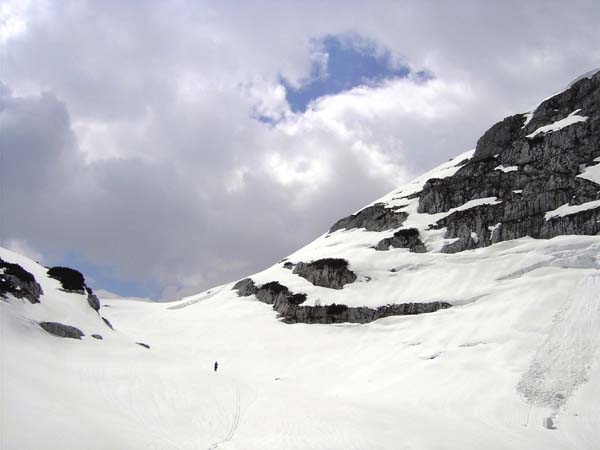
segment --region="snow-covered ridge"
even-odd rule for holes
[[[569,158],[584,156],[560,171],[582,186],[579,205],[555,206],[574,196],[560,191],[554,196],[544,182],[552,176],[553,161],[529,161],[514,174],[521,145],[538,153],[560,139],[537,139],[523,143],[523,132],[477,159],[472,150],[444,164],[376,201],[405,219],[398,228],[370,231],[365,228],[340,229],[322,236],[271,267],[250,277],[259,286],[274,281],[307,298],[301,305],[343,305],[376,308],[390,303],[445,302],[453,306],[426,314],[390,317],[364,324],[290,325],[280,322],[275,311],[252,294],[241,298],[230,283],[165,305],[118,299],[107,300],[99,312],[116,326],[110,331],[81,295],[66,292],[34,262],[0,248],[1,258],[20,264],[40,281],[45,292],[39,304],[8,297],[0,302],[2,379],[0,396],[4,409],[0,430],[5,448],[46,450],[65,449],[193,450],[198,449],[249,450],[371,449],[456,450],[587,449],[600,448],[597,420],[600,415],[600,339],[598,290],[600,286],[600,238],[596,233],[600,200],[584,201],[595,196],[594,179],[596,150],[593,132],[598,114],[589,104],[585,109],[592,125]],[[293,271],[294,263],[343,258],[356,277],[338,289],[317,285]],[[42,319],[76,325],[86,333],[82,340],[55,338],[38,327]],[[559,233],[582,231],[587,235],[560,235],[550,238],[515,237],[517,230],[536,220]],[[392,246],[383,251],[376,245],[400,232],[421,240],[427,252]],[[473,245],[452,253],[439,253],[442,248],[462,240]],[[553,431],[543,427],[549,417],[555,422]],[[134,345],[138,340],[151,346],[150,350]],[[589,229],[575,229],[580,218]],[[104,340],[89,337],[101,331]]]
[[[579,81],[583,79],[587,79],[591,78],[595,75],[600,72],[600,68],[598,68],[587,72],[579,76],[572,81],[566,86],[562,89],[554,93],[537,104],[527,112],[523,114],[525,121],[522,128],[524,128],[530,123],[534,116],[536,111],[542,103],[566,91]]]
[[[407,183],[407,184],[385,195],[368,205],[369,206],[380,203],[389,208],[395,208],[409,204],[412,205],[414,202],[408,199],[408,197],[420,192],[427,181],[431,179],[441,179],[453,176],[462,167],[461,163],[473,157],[476,149],[474,149],[464,152]]]
[[[533,132],[527,135],[526,137],[531,139],[535,137],[540,134],[558,131],[568,126],[581,122],[586,122],[589,117],[578,115],[581,109],[577,109],[570,114],[565,118],[557,121],[551,124],[540,127]]]
[[[593,201],[584,203],[579,205],[571,205],[567,203],[552,211],[548,211],[545,215],[546,220],[548,220],[559,217],[562,217],[579,213],[580,212],[593,209],[600,208],[600,200],[596,200],[598,201]]]

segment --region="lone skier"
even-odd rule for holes
[[[214,371],[217,372],[218,366],[219,365],[217,361],[215,361],[214,366]]]

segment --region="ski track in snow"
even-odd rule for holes
[[[233,419],[232,424],[226,437],[222,440],[218,441],[210,446],[208,450],[215,450],[222,444],[228,442],[232,440],[239,426],[240,419],[241,415],[241,396],[239,387],[236,387],[235,408],[234,418]]]
[[[597,347],[600,342],[600,303],[597,296],[600,291],[600,274],[594,274],[583,279],[579,284],[564,308],[558,312],[547,338],[535,355],[528,370],[519,381],[518,390],[527,400],[532,405],[552,408],[556,411],[565,404],[580,385],[588,380],[588,373]]]

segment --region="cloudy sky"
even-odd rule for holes
[[[0,244],[31,256],[48,265],[66,264],[82,269],[91,280],[91,285],[124,295],[172,299],[256,272],[295,250],[327,230],[332,223],[429,168],[473,147],[484,130],[507,115],[523,112],[582,73],[600,66],[600,5],[595,1],[423,1],[229,1],[54,1],[0,0]]]

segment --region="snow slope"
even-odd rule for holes
[[[9,298],[0,303],[1,320],[2,394],[0,449],[244,449],[496,449],[590,449],[599,447],[600,387],[597,290],[600,273],[599,237],[565,236],[549,240],[520,239],[457,254],[411,253],[402,248],[374,254],[369,246],[384,234],[355,230],[342,230],[322,237],[290,256],[289,260],[349,255],[362,280],[336,292],[312,285],[278,264],[252,277],[259,283],[279,279],[291,288],[307,292],[311,303],[317,299],[378,306],[393,298],[451,301],[453,308],[419,316],[390,317],[366,325],[290,325],[279,322],[270,306],[256,301],[255,297],[238,297],[228,284],[177,302],[157,304],[123,300],[107,300],[99,312],[113,323],[116,331],[109,331],[91,308],[80,308],[76,294],[64,293],[37,263],[1,249],[0,258],[20,264],[34,275],[45,289],[39,305]],[[51,319],[80,327],[86,335],[81,341],[50,336],[34,322]],[[543,418],[554,416],[557,429],[542,428]],[[397,192],[382,200],[400,203]],[[211,371],[214,360],[220,361],[219,373]],[[102,333],[104,340],[92,339],[90,333]],[[150,350],[134,344],[141,341],[150,345]],[[448,163],[435,173],[452,170]],[[400,192],[411,191],[419,181]]]
[[[48,278],[45,267],[0,247],[0,259],[18,264],[35,276],[44,293],[37,304],[8,295],[0,299],[0,449],[71,450],[198,450],[315,450],[382,449],[443,450],[600,449],[600,298],[600,238],[596,233],[598,201],[593,184],[574,204],[552,203],[544,218],[553,225],[561,217],[581,218],[583,226],[563,229],[589,235],[568,235],[547,239],[522,238],[450,254],[441,251],[458,238],[446,239],[446,228],[431,227],[456,212],[460,216],[508,205],[513,196],[480,189],[434,214],[419,213],[419,195],[428,180],[452,177],[475,154],[472,149],[372,203],[407,216],[399,228],[382,231],[343,228],[323,235],[281,261],[251,277],[257,287],[276,280],[292,292],[306,294],[306,306],[342,304],[354,307],[407,303],[448,302],[452,307],[427,314],[389,317],[365,324],[285,324],[270,305],[260,302],[255,294],[240,298],[232,282],[177,301],[163,304],[121,299],[106,300],[98,312],[89,306],[85,295],[63,291],[58,281]],[[577,131],[594,137],[596,117],[569,104],[568,111],[535,127],[526,145],[542,147],[546,139],[564,137],[564,142]],[[357,279],[338,290],[315,285],[291,270],[289,265],[323,258],[344,258]],[[377,251],[376,245],[402,229],[416,229],[426,253],[410,252],[408,247]],[[572,167],[572,177],[599,184],[596,148]],[[44,320],[78,327],[85,335],[81,340],[55,337],[39,327]],[[490,170],[496,179],[516,179],[524,167],[493,161]],[[478,244],[495,242],[476,235],[502,226],[495,215],[481,227],[468,228],[467,237]],[[526,197],[528,187],[507,183],[505,188]],[[528,122],[544,112],[543,103],[525,115]],[[541,425],[552,417],[553,428]],[[213,372],[213,362],[219,361],[219,372]],[[115,329],[109,328],[102,318],[108,318]]]

